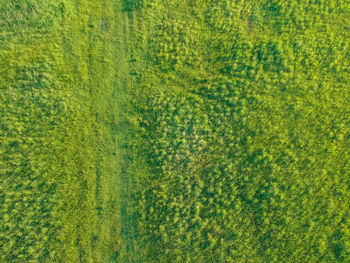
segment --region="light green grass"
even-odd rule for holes
[[[142,61],[129,88],[136,91],[135,112],[137,123],[134,130],[140,137],[134,136],[132,150],[140,154],[133,163],[146,162],[147,167],[141,175],[130,170],[130,175],[137,176],[135,196],[138,200],[137,215],[137,241],[143,245],[138,249],[143,259],[135,262],[344,262],[349,260],[349,210],[345,204],[349,201],[349,122],[346,117],[350,103],[349,72],[349,4],[343,1],[204,1],[143,1],[143,5],[131,8],[129,15],[133,22],[131,39],[136,61]]]
[[[177,0],[125,0],[121,1],[89,0],[64,1],[11,0],[0,2],[0,220],[0,262],[192,262],[346,262],[350,261],[349,210],[350,99],[349,74],[349,3],[342,0],[323,1]]]
[[[1,122],[0,136],[1,150],[0,170],[1,178],[1,214],[2,218],[1,231],[1,262],[105,262],[118,256],[121,245],[120,229],[121,225],[119,200],[120,196],[119,179],[120,170],[117,161],[121,153],[116,147],[116,126],[118,122],[117,97],[123,97],[117,78],[120,66],[115,62],[122,60],[124,55],[120,50],[123,44],[123,39],[119,37],[122,31],[122,17],[115,14],[121,12],[121,3],[114,3],[106,1],[70,1],[44,1],[0,2],[1,16],[1,68],[0,72],[1,98],[0,110]]]

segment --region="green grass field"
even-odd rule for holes
[[[117,255],[121,247],[120,226],[120,184],[118,158],[121,153],[116,147],[116,129],[119,122],[117,104],[121,97],[118,75],[122,70],[115,60],[125,60],[122,50],[124,43],[121,7],[120,3],[108,3],[104,1],[2,1],[0,5],[1,28],[0,39],[0,102],[0,152],[1,193],[0,262],[106,262]]]
[[[118,1],[96,0],[0,0],[0,262],[30,263],[35,262],[95,262],[99,263],[164,262],[174,263],[279,262],[350,262],[350,6],[347,0],[261,0],[124,0]]]

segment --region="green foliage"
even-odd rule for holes
[[[128,12],[140,9],[142,8],[144,4],[144,0],[122,0],[123,6],[123,10]]]
[[[147,31],[135,32],[136,36],[147,33],[147,40],[141,49],[147,66],[139,69],[140,78],[136,84],[145,88],[135,101],[140,121],[140,159],[146,159],[150,168],[148,173],[142,177],[138,190],[138,237],[143,241],[144,257],[147,262],[345,262],[350,260],[348,241],[349,208],[344,204],[349,202],[349,121],[345,118],[350,104],[348,58],[344,47],[349,46],[348,33],[341,30],[341,24],[349,20],[343,13],[350,7],[344,2],[334,5],[325,1],[264,1],[259,3],[252,1],[197,1],[152,1],[152,12],[147,8],[135,16]]]
[[[107,1],[56,1],[13,0],[0,2],[0,221],[0,262],[345,262],[350,262],[349,161],[350,150],[349,27],[349,4],[345,1],[306,0],[302,1],[181,0]]]
[[[113,5],[106,5],[104,11],[95,7],[101,5],[96,1],[12,1],[0,1],[0,195],[0,262],[101,262],[120,249],[119,220],[115,159],[116,150],[113,144],[111,125],[115,125],[114,121],[115,109],[111,107],[110,101],[115,85],[105,72],[111,68],[108,59],[115,56],[117,48],[109,36],[104,35],[104,39],[97,40],[96,36],[101,36],[100,27],[93,28],[87,35],[88,22],[93,22],[110,21],[115,18]],[[114,50],[109,53],[104,51],[105,60],[103,64],[96,55],[89,58],[88,54],[95,54],[104,48]],[[98,86],[99,90],[93,89]]]

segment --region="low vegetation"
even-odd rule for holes
[[[349,220],[350,180],[350,105],[349,2],[341,0],[307,0],[303,1],[197,0],[125,0],[114,3],[102,0],[54,1],[11,0],[0,3],[0,220],[0,262],[289,262],[350,262],[350,224]]]
[[[147,40],[143,46],[148,67],[140,72],[139,84],[142,88],[136,108],[140,117],[139,128],[146,146],[140,151],[145,152],[151,171],[140,190],[138,212],[139,235],[145,245],[145,262],[345,262],[349,259],[349,210],[346,204],[349,199],[349,141],[350,123],[347,119],[350,99],[349,84],[348,31],[349,21],[346,15],[350,5],[338,2],[334,5],[325,1],[312,2],[250,1],[148,1],[148,6],[131,14],[148,30]]]

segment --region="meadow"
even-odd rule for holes
[[[120,230],[119,201],[120,195],[117,158],[120,154],[116,147],[117,111],[115,105],[121,99],[115,97],[119,80],[114,77],[117,73],[115,58],[121,57],[122,43],[117,37],[123,28],[117,26],[116,10],[122,9],[116,4],[99,1],[1,1],[0,6],[0,172],[1,179],[0,188],[0,262],[103,262],[115,258],[121,246]]]
[[[98,0],[56,1],[13,0],[0,2],[0,222],[0,262],[296,262],[350,262],[350,163],[350,39],[350,4],[344,0],[258,0],[132,0],[112,1]]]

